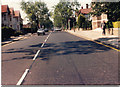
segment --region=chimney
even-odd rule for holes
[[[88,9],[88,4],[86,4],[86,9]]]
[[[83,9],[83,6],[80,8]]]

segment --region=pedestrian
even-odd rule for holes
[[[102,24],[101,25],[102,30],[103,28],[103,33],[101,34],[105,35],[106,34],[105,30],[106,28],[106,24],[104,20]]]

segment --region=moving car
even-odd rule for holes
[[[41,28],[37,30],[38,37],[40,34],[45,35],[45,30]]]

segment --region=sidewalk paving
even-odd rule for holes
[[[83,30],[85,31],[81,30],[77,30],[77,28],[74,33],[74,30],[68,30],[66,31],[74,35],[85,38],[89,40],[92,40],[104,43],[105,44],[110,45],[116,48],[119,48],[120,42],[119,44],[120,40],[118,36],[118,29],[114,29],[113,33],[114,32],[115,32],[114,35],[107,34],[109,33],[107,32],[106,31],[106,35],[102,35],[102,29],[98,28],[99,29],[89,30]]]
[[[10,43],[16,41],[23,39],[25,37],[31,36],[30,32],[29,34],[17,36],[15,36],[17,37],[13,36],[7,40],[1,42],[2,46]]]

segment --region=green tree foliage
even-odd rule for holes
[[[35,29],[39,27],[39,25],[44,26],[42,25],[46,25],[46,23],[49,24],[48,22],[52,23],[51,22],[49,18],[49,14],[48,11],[49,11],[45,3],[43,2],[38,1],[32,2],[28,2],[22,1],[21,3],[21,7],[23,11],[27,14],[27,17],[32,25],[32,29],[33,27]]]
[[[11,37],[13,35],[14,35],[15,32],[16,31],[9,27],[2,27],[2,41],[7,39]]]
[[[81,6],[80,5],[78,2],[74,3],[69,2],[65,1],[66,2],[60,2],[55,6],[54,5],[54,9],[55,7],[53,17],[54,21],[54,26],[56,27],[60,27],[65,26],[63,27],[68,26],[68,21],[71,17],[72,19],[73,13],[73,11],[77,10],[77,7]],[[76,9],[72,8],[75,6],[76,6]]]
[[[120,2],[92,2],[92,6],[93,12],[90,13],[94,16],[99,16],[103,13],[107,14],[109,22],[110,21],[117,21],[120,17]]]
[[[86,19],[84,15],[80,14],[79,14],[78,18],[77,23],[79,27],[79,28],[83,28],[83,26],[85,23],[85,19]]]

